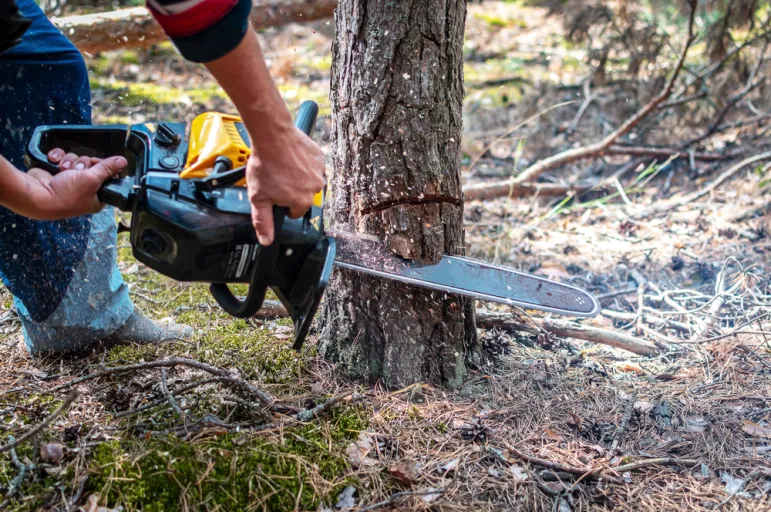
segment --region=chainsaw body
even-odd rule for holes
[[[335,241],[323,231],[323,192],[317,195],[312,206],[301,219],[289,219],[284,208],[274,207],[275,241],[270,247],[259,245],[251,220],[251,210],[244,179],[244,168],[250,152],[249,138],[238,117],[206,112],[193,121],[189,136],[183,123],[95,126],[44,126],[36,129],[28,147],[26,165],[40,167],[55,173],[60,169],[47,161],[46,152],[57,147],[76,154],[102,158],[115,155],[123,155],[129,164],[123,175],[106,183],[98,193],[100,200],[131,214],[130,241],[135,258],[151,268],[175,280],[210,283],[213,296],[226,312],[240,318],[251,317],[261,308],[267,289],[272,289],[291,315],[295,325],[295,348],[301,348],[330,277],[335,255]],[[302,105],[296,121],[297,126],[310,135],[317,115],[317,106],[310,101]],[[227,285],[236,283],[249,284],[249,291],[243,300],[235,296]]]

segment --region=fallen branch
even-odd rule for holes
[[[592,477],[601,478],[611,483],[618,484],[623,482],[615,477],[603,474],[601,472],[603,468],[599,467],[592,468],[582,467],[577,467],[543,459],[521,452],[512,445],[504,441],[504,444],[508,450],[518,458],[527,462],[541,466],[552,470],[565,472],[581,476],[585,478]]]
[[[6,492],[4,501],[0,505],[0,510],[4,510],[10,504],[11,500],[16,494],[26,479],[29,472],[35,469],[34,465],[27,466],[20,461],[14,448],[10,448],[10,455],[13,465],[17,468],[19,472],[11,481],[7,492]],[[14,442],[15,440],[13,436],[9,436],[10,441]]]
[[[350,398],[353,400],[359,400],[363,398],[363,396],[350,392],[334,397],[333,397],[315,407],[301,411],[294,415],[295,419],[302,422],[306,422],[318,417],[321,415],[326,413],[338,404]]]
[[[657,458],[655,459],[649,459],[635,462],[615,467],[610,467],[608,469],[618,473],[637,470],[651,466],[662,465],[696,466],[702,462],[694,459],[662,458]]]
[[[497,184],[480,183],[465,187],[463,191],[464,201],[491,199],[501,197],[518,198],[535,196],[548,198],[555,197],[574,196],[584,194],[590,191],[609,192],[609,187],[600,183],[567,185],[538,183],[527,183],[513,184],[503,183]]]
[[[676,81],[684,65],[688,53],[695,39],[694,28],[697,0],[689,0],[690,12],[688,34],[688,38],[672,74],[664,89],[637,112],[614,131],[603,139],[593,144],[568,150],[538,161],[510,180],[491,184],[488,186],[497,188],[504,187],[515,187],[521,184],[535,181],[535,179],[546,171],[588,158],[595,158],[605,155],[610,147],[639,124],[650,114],[661,106],[671,95]]]
[[[746,159],[732,166],[707,186],[692,193],[688,194],[681,198],[668,201],[662,201],[650,207],[634,213],[631,216],[638,218],[666,212],[698,200],[710,194],[744,168],[748,166],[762,161],[771,159],[771,152],[766,152]]]
[[[736,158],[740,152],[715,153],[705,152],[696,152],[692,153],[676,149],[650,147],[646,146],[633,146],[613,145],[606,150],[605,154],[612,155],[640,156],[664,159],[675,157],[675,159],[690,159],[692,156],[694,160],[707,162],[726,161]]]
[[[725,264],[717,275],[715,287],[715,297],[708,311],[707,316],[694,332],[690,341],[701,339],[712,329],[718,316],[726,301],[726,296],[732,294],[741,286],[741,282],[736,283],[727,291],[726,284],[727,279],[726,270]]]
[[[242,379],[234,378],[225,370],[196,360],[185,358],[169,358],[160,360],[143,363],[110,368],[80,377],[54,387],[48,391],[53,392],[91,380],[107,376],[116,375],[146,369],[182,366],[186,366],[198,369],[222,378],[222,382],[229,383],[250,393],[254,396],[266,407],[273,410],[275,405],[275,400],[263,391]]]
[[[692,333],[692,329],[690,325],[661,317],[656,314],[648,313],[639,314],[628,312],[623,312],[607,309],[602,309],[600,314],[608,318],[633,323],[639,318],[642,318],[644,322],[654,323],[658,323],[685,333],[690,334]],[[651,308],[646,307],[646,310],[650,310]]]
[[[758,73],[764,62],[765,53],[769,45],[769,41],[767,39],[761,51],[756,64],[753,68],[747,81],[742,90],[730,97],[715,120],[703,134],[685,144],[689,146],[698,144],[707,139],[719,131],[719,128],[730,111],[755,88],[760,84],[755,80]]]
[[[166,398],[162,398],[136,408],[123,411],[114,415],[114,419],[122,418],[146,411],[169,402]],[[214,383],[221,382],[225,379],[221,377],[213,377],[215,378],[206,379],[194,382],[174,391],[174,393],[178,396],[191,390],[204,385]]]
[[[175,398],[173,394],[169,392],[167,381],[167,373],[166,368],[161,368],[161,391],[164,396],[168,401],[171,407],[174,411],[183,421],[186,420],[186,414],[179,405]]]
[[[100,13],[57,18],[51,20],[75,45],[82,52],[91,54],[103,51],[131,48],[146,48],[163,41],[167,39],[164,31],[145,7],[138,7]],[[333,16],[338,0],[254,0],[251,15],[251,21],[255,30],[298,22],[308,22]]]
[[[17,438],[4,445],[0,446],[0,453],[13,449],[23,442],[35,436],[61,414],[66,411],[73,402],[78,398],[79,394],[78,390],[74,389],[55,410],[40,423],[21,435]]]
[[[638,395],[638,390],[635,389],[632,395],[628,400],[622,420],[613,436],[613,439],[610,451],[615,452],[620,442],[621,441],[629,423],[634,410],[634,404],[636,403]]]
[[[626,334],[564,321],[545,319],[540,324],[534,325],[526,321],[519,320],[514,316],[478,311],[476,315],[476,323],[479,328],[487,329],[498,327],[537,334],[544,331],[559,336],[572,338],[615,347],[643,356],[651,356],[659,354],[659,349],[653,344],[644,340]]]

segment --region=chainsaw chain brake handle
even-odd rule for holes
[[[273,274],[265,269],[276,269],[279,256],[281,232],[289,209],[275,205],[273,209],[274,223],[274,239],[272,245],[261,247],[258,261],[253,270],[249,285],[249,290],[245,298],[241,300],[234,295],[226,283],[216,283],[210,285],[210,292],[221,307],[228,313],[237,318],[248,318],[256,314],[262,306],[268,289],[272,283],[270,281]],[[310,137],[318,115],[318,105],[312,101],[306,101],[300,106],[294,125]],[[221,174],[231,173],[226,183],[234,183],[245,177],[245,166],[239,177],[232,174],[241,170],[227,171]],[[216,188],[219,184],[212,180],[210,175],[208,182]],[[207,182],[206,179],[198,182]]]

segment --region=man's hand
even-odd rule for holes
[[[271,77],[264,60],[254,30],[248,30],[244,38],[236,48],[224,56],[205,64],[236,105],[249,134],[253,151],[247,167],[247,183],[252,209],[252,219],[260,244],[264,246],[272,243],[274,235],[273,205],[288,207],[293,218],[301,217],[311,205],[313,196],[323,188],[324,165],[322,152],[318,145],[293,125],[291,116]]]
[[[105,181],[118,174],[128,165],[124,157],[113,157],[102,160],[86,157],[79,157],[71,153],[66,154],[60,149],[54,149],[47,155],[50,161],[58,164],[62,170],[54,176],[40,168],[32,168],[27,172],[25,186],[28,198],[21,214],[38,220],[54,220],[96,213],[105,206],[97,198],[97,192]]]
[[[325,167],[323,154],[319,146],[300,130],[291,126],[286,133],[270,140],[253,142],[254,151],[248,162],[246,175],[249,197],[252,207],[252,221],[261,245],[266,246],[271,244],[274,238],[273,205],[288,207],[290,218],[301,218],[311,206],[314,195],[323,188]]]

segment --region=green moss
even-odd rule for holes
[[[303,101],[312,100],[318,103],[320,107],[319,112],[319,116],[327,116],[331,114],[331,109],[329,105],[327,91],[324,89],[311,88],[304,85],[292,84],[278,84],[278,89],[291,111],[295,111]]]
[[[95,75],[104,76],[108,75],[111,68],[111,64],[110,59],[104,56],[102,56],[95,58],[88,60],[88,67],[91,74]]]
[[[484,21],[491,27],[508,27],[513,26],[522,27],[526,27],[527,25],[523,20],[511,17],[502,17],[486,13],[476,13],[475,17]]]
[[[237,366],[249,378],[259,377],[261,381],[269,383],[289,383],[298,380],[308,358],[312,353],[310,348],[305,348],[301,354],[289,347],[288,339],[292,332],[291,320],[283,319],[275,322],[278,327],[284,329],[278,333],[266,329],[256,328],[241,320],[234,320],[214,326],[207,331],[199,341],[199,357],[203,360],[224,367]]]
[[[170,511],[188,508],[210,510],[293,510],[297,501],[303,510],[315,509],[344,484],[354,483],[351,478],[345,478],[350,468],[344,456],[344,447],[366,427],[363,411],[355,408],[335,412],[329,420],[287,429],[281,438],[266,439],[258,436],[231,434],[191,442],[172,437],[155,437],[145,441],[134,440],[112,441],[98,446],[89,461],[91,491],[100,493],[104,503],[113,506],[121,505],[127,510]]]
[[[97,77],[91,79],[91,86],[93,90],[114,91],[119,104],[126,106],[137,106],[149,104],[180,103],[184,102],[207,103],[216,97],[227,98],[226,94],[216,84],[206,88],[183,89],[163,86],[147,82],[127,82],[115,80],[107,81]]]
[[[136,51],[130,50],[126,50],[120,53],[120,58],[121,62],[125,64],[140,64],[138,54]]]

